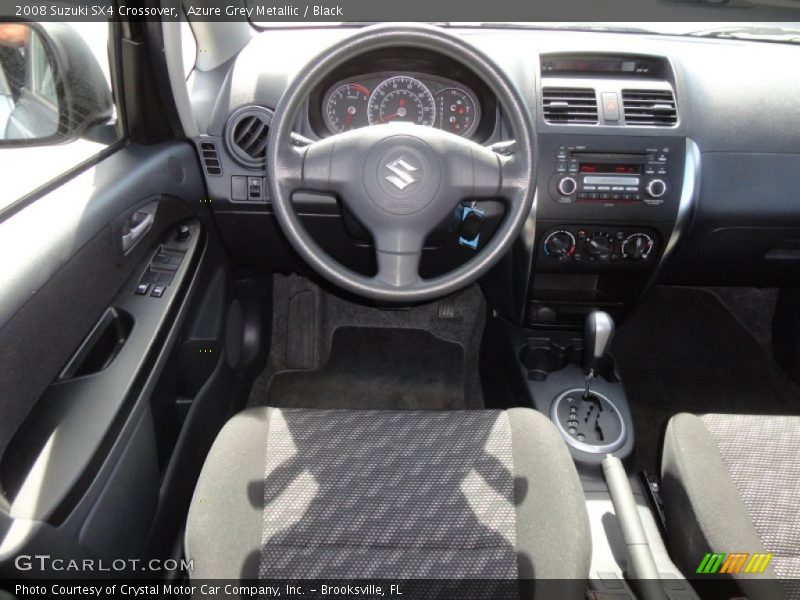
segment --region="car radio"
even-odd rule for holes
[[[596,152],[560,147],[556,157],[556,171],[550,180],[550,193],[557,202],[565,204],[573,203],[614,204],[639,204],[657,206],[663,203],[668,190],[669,153],[662,151],[647,151],[639,153]]]

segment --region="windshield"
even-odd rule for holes
[[[553,29],[587,31],[598,31],[637,34],[648,34],[729,38],[775,42],[800,43],[800,22],[442,22],[437,25],[462,28],[491,27],[504,27],[542,29]],[[268,21],[255,21],[254,25],[260,28],[321,27],[359,26],[366,23],[289,21],[285,22]]]

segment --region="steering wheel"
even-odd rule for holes
[[[509,250],[529,216],[535,192],[535,131],[523,97],[507,76],[487,57],[465,41],[431,25],[379,25],[366,28],[331,47],[300,70],[278,104],[271,124],[265,169],[276,219],[292,246],[309,265],[327,280],[356,295],[387,302],[414,302],[440,297],[466,286],[482,275]],[[512,127],[515,139],[507,156],[484,146],[436,128],[406,123],[382,124],[344,132],[318,141],[302,140],[291,131],[313,88],[334,69],[348,61],[385,48],[420,48],[452,58],[475,72],[494,93]],[[334,193],[372,235],[376,256],[377,274],[371,278],[352,271],[328,255],[309,235],[295,212],[292,199],[294,193],[301,190]],[[490,241],[462,266],[435,278],[423,279],[418,272],[423,246],[429,233],[463,202],[480,198],[497,199],[505,205],[505,217]]]

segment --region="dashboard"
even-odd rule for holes
[[[784,68],[800,61],[800,46],[665,36],[484,27],[452,30],[491,58],[509,75],[524,97],[537,131],[537,208],[518,244],[489,288],[498,311],[533,324],[576,324],[590,306],[613,312],[633,307],[653,280],[685,285],[795,285],[800,278],[800,154],[798,150],[800,74]],[[230,63],[196,75],[192,101],[201,131],[195,142],[205,163],[207,187],[214,216],[231,255],[240,264],[258,271],[302,271],[276,224],[264,180],[263,153],[270,116],[298,68],[352,32],[348,27],[309,31],[267,31],[253,38]],[[314,140],[341,132],[399,120],[442,129],[488,146],[514,139],[501,105],[471,67],[415,48],[389,48],[343,65],[319,81],[295,125],[296,132]],[[326,251],[355,271],[369,275],[375,268],[370,236],[337,199],[306,193],[295,198],[304,225]],[[421,268],[426,278],[459,266],[476,251],[460,242],[459,222],[448,222],[427,242]],[[488,240],[504,214],[501,204],[482,203],[485,222],[480,244]]]
[[[320,110],[321,117],[329,133],[334,134],[363,127],[393,122],[407,122],[436,128],[469,138],[475,134],[481,121],[481,105],[474,91],[463,83],[434,75],[412,72],[385,72],[367,74],[339,81],[332,85],[324,95]]]

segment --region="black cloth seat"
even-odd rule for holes
[[[670,550],[677,565],[712,597],[719,595],[729,597],[741,592],[754,599],[781,598],[800,599],[800,417],[717,414],[696,415],[678,414],[669,421],[665,436],[662,461],[662,491]],[[746,554],[738,573],[697,573],[707,553]],[[753,554],[773,554],[764,573],[745,572]]]
[[[542,415],[528,408],[503,411],[389,411],[256,408],[239,413],[228,422],[215,441],[198,482],[189,513],[185,543],[187,557],[195,562],[192,579],[281,579],[285,578],[366,579],[443,579],[538,580],[516,588],[528,597],[541,580],[559,580],[560,597],[582,597],[589,568],[591,543],[584,497],[573,461],[554,425]]]

